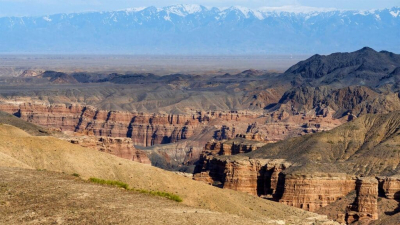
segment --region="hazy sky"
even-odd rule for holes
[[[238,5],[252,8],[256,8],[268,6],[275,7],[291,5],[297,5],[328,8],[347,9],[360,9],[364,10],[373,9],[390,8],[394,6],[400,6],[400,0],[0,0],[0,16],[42,15],[58,13],[66,13],[90,11],[108,11],[128,8],[150,6],[155,6],[159,7],[178,4],[199,4],[207,6],[225,7]]]

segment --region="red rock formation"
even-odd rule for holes
[[[157,144],[174,143],[183,139],[187,139],[197,134],[206,127],[214,127],[220,130],[212,134],[217,140],[230,139],[234,138],[239,134],[246,133],[245,138],[260,141],[275,141],[294,136],[331,129],[341,124],[343,121],[333,119],[329,114],[324,117],[318,117],[299,115],[291,115],[287,117],[279,119],[274,113],[264,115],[256,112],[238,112],[234,111],[226,112],[195,112],[185,115],[174,115],[152,114],[136,113],[98,110],[90,106],[57,104],[53,105],[40,102],[32,102],[24,98],[23,101],[18,101],[0,100],[0,110],[16,115],[27,121],[43,126],[63,131],[78,132],[83,134],[108,137],[127,137],[131,138],[135,145],[146,146],[151,146]]]
[[[346,217],[346,221],[350,224],[354,222],[360,221],[364,221],[368,222],[372,220],[378,220],[378,205],[377,201],[378,197],[378,183],[377,179],[368,177],[364,177],[362,178],[358,178],[356,182],[356,189],[357,195],[356,199],[354,203],[348,207],[348,211]]]
[[[279,184],[279,174],[290,165],[284,160],[273,160],[267,159],[263,160],[259,159],[240,159],[232,161],[216,158],[212,155],[203,154],[200,161],[203,161],[196,168],[194,174],[194,180],[202,181],[209,184],[223,188],[231,189],[244,192],[255,195],[270,195],[275,194]]]
[[[353,179],[345,174],[313,174],[311,175],[296,175],[298,176],[290,175],[285,177],[283,194],[281,199],[278,200],[282,203],[309,211],[315,211],[336,201],[345,196],[351,191],[355,189],[355,183]]]
[[[284,185],[284,177],[282,173],[280,172],[282,172],[289,167],[290,167],[291,163],[287,162],[285,161],[287,160],[282,160],[276,159],[278,160],[272,160],[267,163],[265,167],[264,178],[264,179],[263,183],[259,184],[260,186],[264,185],[265,186],[260,188],[264,190],[264,191],[265,192],[260,194],[265,195],[270,198],[274,198],[279,200],[282,196],[284,188],[283,183]]]
[[[215,156],[220,155],[234,155],[254,151],[263,146],[266,144],[265,142],[251,141],[246,140],[248,139],[240,138],[230,140],[226,141],[217,141],[213,140],[211,141],[206,143],[205,148],[203,154],[210,154]]]
[[[259,191],[258,186],[259,181],[263,180],[264,176],[263,171],[264,173],[264,168],[268,160],[253,160],[249,159],[247,160],[243,160],[230,162],[226,162],[226,165],[224,173],[225,176],[223,188],[244,192],[254,195],[258,195]]]
[[[14,114],[27,121],[43,126],[55,128],[64,131],[76,132],[106,137],[130,137],[135,145],[150,146],[157,144],[173,143],[183,139],[191,138],[197,129],[201,129],[207,124],[212,125],[217,122],[237,122],[243,120],[256,118],[258,115],[235,112],[218,113],[210,112],[200,112],[189,115],[170,115],[133,113],[114,111],[101,111],[89,106],[73,105],[62,105],[64,104],[51,105],[40,103],[8,102],[3,102],[0,106],[0,110]]]
[[[135,148],[131,139],[127,138],[121,138],[99,137],[72,137],[67,139],[72,143],[81,145],[81,146],[95,149],[99,151],[106,152],[117,156],[123,158],[137,162],[151,165],[150,159],[148,157],[145,151],[142,151]]]
[[[384,193],[386,198],[391,199],[400,200],[400,176],[393,176],[389,177],[379,177],[377,178],[379,182],[379,187]]]
[[[247,140],[262,141],[264,141],[264,139],[261,134],[257,133],[247,133],[245,134],[240,134],[236,135],[236,137],[243,138]]]

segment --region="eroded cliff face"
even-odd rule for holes
[[[211,155],[202,155],[202,163],[197,165],[194,174],[194,180],[202,181],[212,185],[244,192],[258,196],[270,197],[280,195],[282,192],[283,185],[280,173],[286,168],[290,166],[290,164],[284,160],[274,160],[266,159],[262,160],[254,159],[244,159],[232,160],[215,157]]]
[[[378,219],[377,199],[378,197],[378,180],[374,178],[359,178],[343,173],[321,173],[299,174],[286,174],[284,170],[297,165],[282,159],[251,159],[241,156],[218,156],[210,154],[203,154],[201,163],[197,165],[193,178],[195,180],[201,181],[222,188],[226,188],[248,193],[257,196],[277,201],[283,204],[314,212],[338,201],[345,197],[354,190],[356,191],[356,197],[353,204],[347,207],[347,214],[338,213],[335,217],[340,222],[344,222],[353,223],[359,221],[369,222]],[[390,197],[392,192],[396,192],[398,184],[396,178],[382,178],[382,182],[386,182],[386,192]]]
[[[206,143],[205,147],[204,148],[203,154],[210,154],[215,156],[220,155],[234,155],[244,153],[246,153],[257,150],[259,148],[267,144],[269,142],[256,138],[257,139],[251,138],[255,136],[256,135],[249,134],[251,135],[237,135],[237,138],[229,140],[222,141],[218,141],[212,140]]]
[[[388,177],[379,177],[377,178],[379,182],[379,188],[383,193],[386,198],[391,199],[400,200],[400,176],[392,176]]]
[[[378,180],[372,177],[363,177],[357,179],[356,184],[356,188],[357,196],[354,203],[348,207],[348,211],[346,217],[346,222],[350,224],[359,221],[364,221],[364,224],[378,219],[378,204],[377,200],[378,198]]]
[[[73,105],[65,105],[61,104],[53,105],[29,103],[15,103],[0,104],[0,110],[13,114],[27,121],[43,126],[55,128],[64,131],[76,132],[86,134],[97,136],[114,137],[127,137],[132,139],[133,144],[143,146],[151,146],[157,144],[173,143],[183,139],[191,138],[198,128],[200,129],[208,124],[238,122],[256,118],[260,115],[250,113],[230,112],[223,113],[203,112],[198,112],[191,115],[169,115],[155,114],[133,113],[114,111],[101,111],[89,106]]]
[[[241,160],[243,161],[226,162],[224,173],[223,188],[235,190],[248,193],[254,195],[258,195],[258,193],[262,191],[258,187],[258,183],[264,180],[264,168],[266,163],[262,161],[256,160]]]
[[[326,206],[336,201],[345,196],[350,192],[355,189],[355,180],[345,174],[308,174],[306,175],[286,175],[284,179],[284,187],[283,194],[279,201],[284,204],[295,207],[314,212],[321,208]]]
[[[173,148],[168,147],[166,152],[160,151],[148,157],[157,161],[155,165],[168,169],[175,169],[178,162],[184,165],[192,164],[199,159],[204,145],[212,139],[219,140],[233,139],[238,135],[247,140],[266,142],[273,142],[290,137],[331,129],[343,123],[343,121],[334,119],[329,114],[319,116],[294,114],[290,115],[278,116],[274,113],[264,114],[250,111],[208,112],[194,112],[182,115],[137,113],[99,110],[93,107],[80,105],[50,104],[43,101],[29,101],[28,99],[12,100],[1,99],[0,104],[0,110],[16,115],[26,121],[73,135],[77,134],[89,136],[116,138],[130,138],[133,145],[147,147],[177,143],[183,143]],[[221,154],[230,155],[252,151],[258,148],[260,144],[233,143],[232,146],[224,145]]]
[[[74,144],[78,144],[84,147],[92,148],[100,151],[115,155],[119,157],[123,158],[137,162],[151,165],[151,162],[146,152],[135,148],[131,139],[127,138],[98,137],[90,136],[73,137],[67,138],[68,141]]]

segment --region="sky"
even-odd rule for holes
[[[390,8],[396,6],[400,6],[400,0],[0,0],[0,16],[37,16],[54,14],[59,13],[68,13],[92,11],[109,11],[140,7],[152,6],[161,7],[179,4],[198,4],[206,6],[215,7],[242,6],[254,9],[262,7],[300,6],[316,7],[321,8],[351,9],[358,10],[364,10]]]

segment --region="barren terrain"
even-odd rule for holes
[[[191,180],[182,176],[146,165],[119,158],[109,154],[71,144],[53,137],[36,137],[9,125],[0,125],[0,132],[1,144],[0,149],[0,157],[3,167],[24,168],[36,170],[46,170],[69,174],[77,173],[84,179],[94,177],[125,182],[132,188],[167,192],[177,194],[183,198],[183,205],[200,209],[235,215],[260,222],[266,222],[276,220],[280,220],[293,224],[299,224],[303,221],[328,221],[321,216],[265,200],[242,193],[229,190],[223,190]],[[21,182],[26,184],[23,180],[28,178],[21,177]],[[4,179],[14,179],[9,177]],[[35,199],[33,195],[32,202]]]

